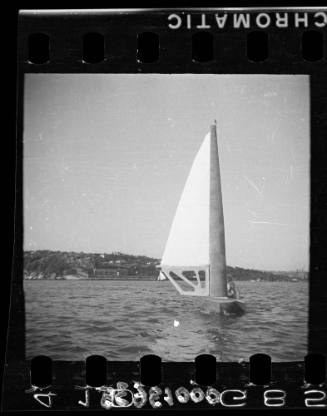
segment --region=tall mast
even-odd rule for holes
[[[226,261],[225,250],[225,239],[224,222],[222,198],[220,173],[217,138],[216,123],[215,119],[215,123],[211,125],[210,136],[210,197],[209,226],[209,247],[210,269],[210,286],[209,295],[213,297],[227,297]]]

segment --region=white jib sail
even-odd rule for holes
[[[208,133],[205,138],[195,158],[183,190],[170,231],[162,259],[161,264],[162,269],[176,267],[182,267],[186,270],[190,270],[194,268],[208,267],[210,262],[209,257],[209,222],[210,200],[210,133]]]

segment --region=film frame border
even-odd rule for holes
[[[323,133],[327,131],[326,113],[327,79],[325,73],[327,54],[318,62],[306,62],[302,60],[300,47],[302,34],[310,29],[321,32],[326,45],[326,30],[314,26],[282,29],[271,26],[267,30],[272,52],[264,62],[248,62],[245,51],[246,34],[259,28],[239,29],[227,26],[222,30],[209,30],[213,35],[216,49],[222,53],[210,62],[195,62],[192,58],[192,35],[200,30],[196,26],[188,29],[184,26],[175,31],[168,29],[167,18],[172,14],[191,15],[195,16],[219,12],[231,13],[244,12],[244,9],[197,9],[125,10],[120,13],[116,10],[96,11],[84,10],[72,15],[67,11],[41,11],[35,14],[31,11],[22,12],[19,17],[18,50],[18,84],[17,161],[15,229],[15,245],[11,287],[11,305],[7,346],[5,386],[21,372],[19,383],[23,390],[29,385],[29,362],[25,361],[25,318],[23,285],[22,242],[23,231],[22,212],[22,185],[23,181],[22,166],[23,104],[24,73],[190,73],[243,74],[310,74],[311,124],[311,184],[310,271],[309,289],[310,295],[308,353],[323,353],[327,350],[326,327],[323,317],[326,310],[326,282],[324,278],[326,263],[323,257],[324,237],[327,228],[324,213],[324,202],[326,198],[326,184],[322,182],[327,151]],[[90,32],[101,33],[108,39],[107,59],[103,62],[91,64],[82,62],[81,36]],[[51,41],[49,64],[34,65],[27,62],[27,37],[33,33],[47,33]],[[144,63],[136,60],[137,44],[137,34],[146,32],[157,33],[160,43],[160,55],[158,62]],[[60,362],[54,362],[54,370],[58,373],[57,380],[69,390],[73,388],[70,379],[81,385],[85,371],[83,362],[71,362],[68,374]],[[288,380],[289,385],[303,375],[303,363],[272,363],[272,379],[284,383]],[[178,384],[184,384],[194,377],[194,363],[163,363],[164,384],[173,384],[176,374],[184,374]],[[217,363],[217,371],[235,386],[248,381],[249,364]],[[139,375],[139,362],[110,362],[107,374],[114,374],[128,382],[131,378],[130,374]],[[270,14],[277,10],[286,13],[314,13],[323,8],[282,8],[272,8],[263,12]],[[14,404],[13,396],[8,400],[4,396],[5,407],[9,408]],[[62,408],[68,409],[72,404],[63,397]],[[247,13],[255,15],[264,9],[246,9]],[[184,409],[200,409],[199,403]],[[174,364],[180,368],[174,375]],[[124,48],[124,55],[118,52]],[[76,27],[70,25],[76,22]]]

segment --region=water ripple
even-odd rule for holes
[[[247,313],[241,317],[217,317],[205,312],[195,298],[180,296],[168,282],[80,281],[25,281],[26,317],[26,348],[27,358],[46,353],[54,359],[67,360],[81,360],[92,354],[101,354],[112,360],[138,360],[143,354],[154,353],[160,355],[164,361],[193,361],[195,356],[202,353],[214,354],[218,360],[236,361],[242,358],[246,359],[255,352],[267,353],[276,361],[302,360],[307,351],[306,341],[307,337],[308,284],[304,282],[236,282],[247,306]]]

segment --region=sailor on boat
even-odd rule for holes
[[[227,297],[230,298],[236,299],[239,298],[239,295],[234,282],[229,275],[228,277],[227,275]]]

